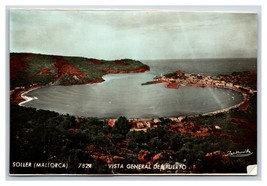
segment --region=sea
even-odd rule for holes
[[[156,76],[162,75],[176,71],[205,75],[231,74],[232,72],[251,71],[257,71],[257,59],[253,58],[236,58],[234,59],[181,59],[159,60],[144,60],[140,62],[149,65],[151,70],[143,73],[113,74],[109,74],[104,76],[105,81],[101,83],[66,86],[47,86],[29,92],[25,95],[32,98],[32,100],[23,104],[26,107],[55,111],[64,114],[68,114],[77,116],[92,117],[96,117],[105,119],[110,118],[116,118],[123,116],[130,118],[147,118],[170,117],[175,117],[196,114],[200,114],[214,111],[233,106],[241,102],[243,98],[242,94],[233,90],[222,88],[202,87],[192,87],[182,86],[177,89],[172,89],[166,88],[164,84],[140,85],[151,80]]]

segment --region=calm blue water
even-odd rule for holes
[[[68,113],[72,115],[106,118],[116,118],[120,116],[125,116],[129,118],[169,117],[174,116],[196,114],[214,111],[222,108],[226,108],[241,102],[243,96],[239,93],[228,89],[215,88],[183,87],[176,89],[166,89],[163,84],[158,84],[141,86],[142,83],[153,80],[154,76],[180,70],[191,73],[208,74],[214,75],[221,74],[229,74],[235,71],[241,71],[256,70],[256,61],[252,59],[242,59],[239,61],[231,59],[230,61],[224,60],[173,60],[141,61],[151,67],[150,71],[144,73],[128,74],[112,74],[104,76],[105,82],[96,84],[65,86],[50,86],[35,90],[27,94],[27,96],[33,96],[39,98],[25,104],[24,106],[56,111],[60,113]]]

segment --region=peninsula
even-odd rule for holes
[[[144,72],[149,70],[149,66],[143,64],[139,61],[128,59],[122,59],[110,61],[98,59],[78,57],[71,57],[63,56],[49,55],[26,53],[10,53],[10,100],[11,104],[18,104],[24,100],[23,93],[37,87],[51,85],[64,85],[87,84],[102,82],[104,81],[103,76],[107,74],[113,73],[133,73]]]

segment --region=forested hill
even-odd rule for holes
[[[16,87],[24,87],[44,85],[51,84],[66,85],[79,84],[90,83],[94,83],[103,81],[102,76],[109,73],[120,73],[143,72],[149,70],[148,66],[143,64],[139,61],[128,59],[122,59],[111,61],[88,58],[80,57],[71,57],[63,56],[49,55],[26,53],[10,53],[10,81],[11,85],[10,88],[13,89]]]

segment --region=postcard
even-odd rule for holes
[[[9,172],[11,176],[29,175],[160,175],[257,175],[257,20],[257,14],[245,12],[217,12],[166,10],[109,10],[9,8],[9,31],[10,103],[10,153]]]

